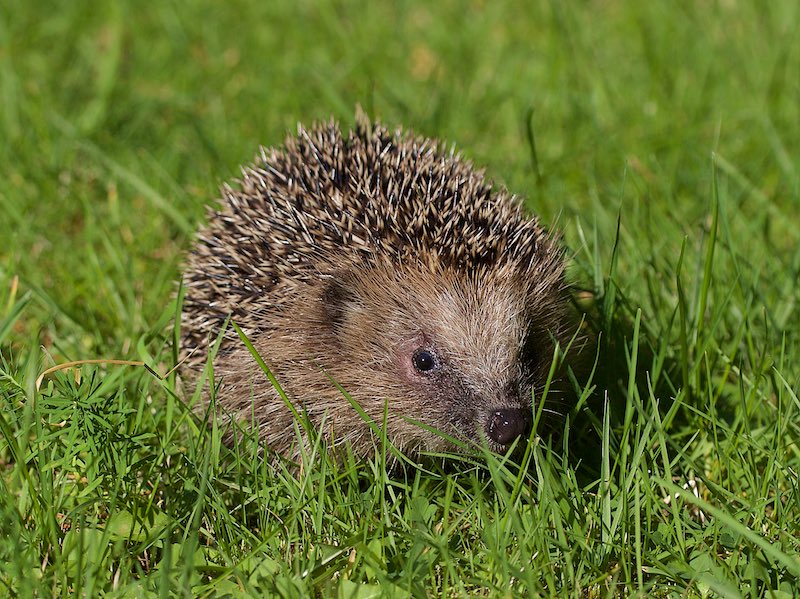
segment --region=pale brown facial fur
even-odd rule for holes
[[[333,123],[288,139],[285,149],[266,152],[245,174],[239,190],[226,189],[223,205],[200,235],[186,270],[182,337],[185,351],[208,343],[228,315],[240,324],[298,409],[304,409],[333,446],[347,444],[364,456],[375,447],[369,427],[331,380],[338,382],[378,425],[387,413],[387,437],[399,448],[407,452],[453,450],[450,443],[418,422],[466,442],[486,443],[500,453],[529,431],[533,415],[532,396],[541,397],[556,342],[565,347],[575,330],[569,315],[561,252],[534,219],[525,218],[514,200],[501,190],[494,190],[472,166],[453,155],[441,153],[433,142],[374,126],[361,119],[357,130],[345,140]],[[286,455],[295,439],[291,414],[239,339],[229,333],[215,362],[216,377],[223,381],[218,401],[229,413],[247,418],[254,414],[262,436],[270,448]],[[187,374],[194,376],[203,363],[202,351],[189,362]]]

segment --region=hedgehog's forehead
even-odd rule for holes
[[[393,294],[422,314],[427,313],[429,309],[437,313],[442,312],[459,319],[469,316],[495,320],[505,314],[512,314],[524,309],[530,286],[528,272],[524,267],[511,263],[495,265],[491,268],[454,268],[442,265],[440,261],[433,259],[425,263],[417,261],[401,262],[391,262],[383,261],[367,269],[367,277],[372,280],[373,285],[383,293]]]
[[[397,267],[392,273],[378,281],[379,294],[390,294],[393,314],[386,314],[388,320],[399,314],[408,335],[421,333],[432,344],[457,360],[462,360],[488,377],[502,377],[516,362],[519,349],[527,334],[527,290],[517,272],[467,272],[460,270]]]
[[[437,318],[432,324],[434,340],[456,359],[463,359],[490,378],[505,378],[508,369],[516,362],[518,351],[527,333],[525,297],[520,286],[507,281],[488,279],[467,279],[442,291],[438,296]]]

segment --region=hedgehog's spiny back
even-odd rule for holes
[[[231,194],[272,229],[267,242],[276,262],[283,260],[292,266],[320,258],[320,253],[350,253],[363,259],[375,255],[402,260],[435,253],[445,265],[468,269],[475,266],[513,260],[532,262],[545,235],[535,223],[523,217],[516,203],[502,190],[494,191],[481,173],[455,155],[442,153],[433,142],[397,133],[390,134],[381,126],[370,127],[363,122],[345,140],[334,123],[308,130],[300,129],[298,135],[287,140],[283,150],[262,153],[261,161],[245,170],[242,190]],[[250,227],[248,216],[242,213],[242,226]]]

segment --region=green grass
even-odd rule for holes
[[[0,8],[0,595],[54,596],[381,596],[700,596],[789,597],[800,594],[800,217],[800,53],[797,2],[747,0],[656,2],[269,2],[29,3],[12,0]],[[356,103],[383,120],[452,142],[563,232],[573,254],[572,277],[595,294],[592,319],[601,334],[594,395],[572,416],[562,441],[532,445],[522,468],[495,457],[387,474],[382,462],[332,464],[318,447],[299,473],[270,467],[251,439],[229,449],[222,442],[223,426],[199,427],[173,374],[161,380],[141,366],[101,365],[53,373],[36,390],[37,375],[58,362],[102,358],[140,360],[163,375],[175,365],[172,330],[181,257],[218,186],[254,155],[258,144],[275,145],[298,123],[334,117],[352,124]]]

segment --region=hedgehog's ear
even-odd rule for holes
[[[351,306],[359,300],[354,288],[352,272],[346,271],[337,271],[323,285],[321,296],[322,309],[326,324],[334,331],[342,325]]]

